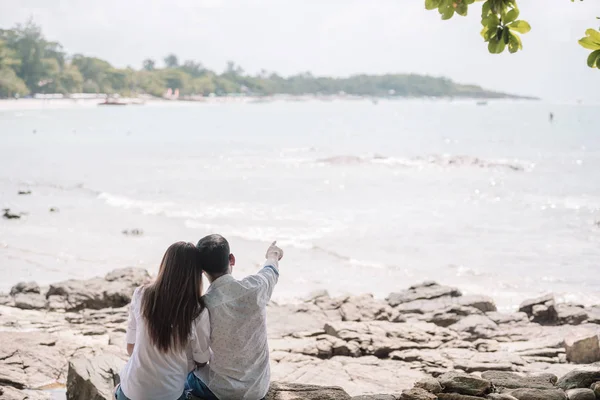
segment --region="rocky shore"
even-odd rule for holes
[[[492,298],[484,296],[463,296],[459,289],[427,282],[390,294],[384,301],[367,294],[332,298],[325,292],[312,293],[305,301],[294,304],[270,304],[268,311],[272,374],[274,383],[267,399],[351,399],[451,399],[600,399],[600,365],[600,306],[588,307],[575,304],[557,304],[552,295],[524,301],[514,313],[499,313]],[[6,294],[0,294],[0,399],[50,399],[49,388],[65,387],[69,399],[104,399],[109,397],[126,357],[124,341],[127,307],[135,287],[151,280],[146,271],[133,268],[114,270],[103,278],[64,281],[43,288],[32,282],[18,283]]]

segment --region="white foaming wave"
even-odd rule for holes
[[[167,210],[175,205],[173,202],[155,202],[133,199],[124,196],[114,195],[103,192],[97,197],[100,199],[105,201],[105,203],[111,206],[129,210],[133,209],[141,211],[144,215],[157,215],[164,214]]]
[[[212,219],[223,217],[232,217],[244,215],[249,211],[246,208],[238,206],[230,206],[226,205],[217,207],[209,205],[203,206],[199,209],[182,209],[181,206],[173,202],[159,202],[134,199],[125,196],[109,194],[105,192],[98,195],[98,198],[105,201],[108,205],[128,210],[137,210],[141,212],[145,215],[162,215],[173,218]],[[260,212],[252,215],[254,219],[260,219]]]
[[[192,219],[185,220],[186,227],[205,231],[209,232],[217,230],[228,236],[235,237],[243,240],[264,242],[277,238],[278,243],[282,246],[287,247],[292,247],[302,250],[309,250],[314,248],[314,241],[322,238],[342,228],[334,224],[318,227],[305,228],[277,227],[263,225],[259,226],[253,226],[246,223],[242,226],[231,226],[220,224],[217,225]]]
[[[409,158],[395,157],[389,157],[376,154],[374,155],[340,155],[317,159],[316,164],[321,165],[380,165],[392,167],[413,167],[421,168],[429,166],[445,168],[452,167],[474,167],[492,169],[502,168],[517,172],[531,171],[536,167],[534,163],[519,160],[499,159],[486,159],[470,156],[461,155],[435,154],[427,156],[421,156]]]

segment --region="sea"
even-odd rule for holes
[[[18,281],[37,281],[41,286],[63,280],[99,277],[116,268],[137,266],[156,274],[166,247],[179,240],[194,242],[213,232],[226,236],[237,259],[233,275],[240,278],[261,268],[268,245],[275,240],[285,251],[274,301],[296,301],[321,288],[333,295],[373,294],[377,299],[428,279],[460,288],[464,294],[485,294],[493,297],[501,310],[514,310],[522,300],[553,291],[559,300],[600,305],[600,105],[516,101],[386,100],[311,100],[301,101],[150,102],[144,105],[110,106],[64,101],[57,106],[42,101],[0,102],[0,207],[21,218],[0,218],[0,291],[7,291]]]

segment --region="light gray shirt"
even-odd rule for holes
[[[262,270],[239,281],[229,274],[220,277],[212,282],[204,297],[205,304],[209,312],[211,333],[210,337],[211,357],[208,365],[195,371],[195,373],[219,399],[259,400],[266,396],[270,383],[269,351],[267,342],[266,309],[279,275],[277,262],[268,261]]]

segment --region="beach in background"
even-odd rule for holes
[[[6,291],[18,281],[33,280],[44,285],[66,279],[98,276],[122,266],[141,266],[156,274],[164,250],[175,240],[195,241],[214,231],[228,237],[238,261],[233,273],[239,278],[257,270],[264,258],[264,250],[275,238],[286,252],[275,300],[294,300],[316,289],[327,289],[331,294],[372,293],[379,297],[421,281],[432,279],[474,293],[492,295],[501,309],[512,308],[524,299],[545,292],[555,292],[561,300],[600,304],[600,159],[600,106],[517,101],[492,101],[483,106],[468,100],[342,100],[270,101],[255,103],[241,98],[200,103],[151,101],[142,106],[97,107],[98,100],[0,100],[0,207],[16,214],[25,213],[20,219],[0,219],[0,291]]]

